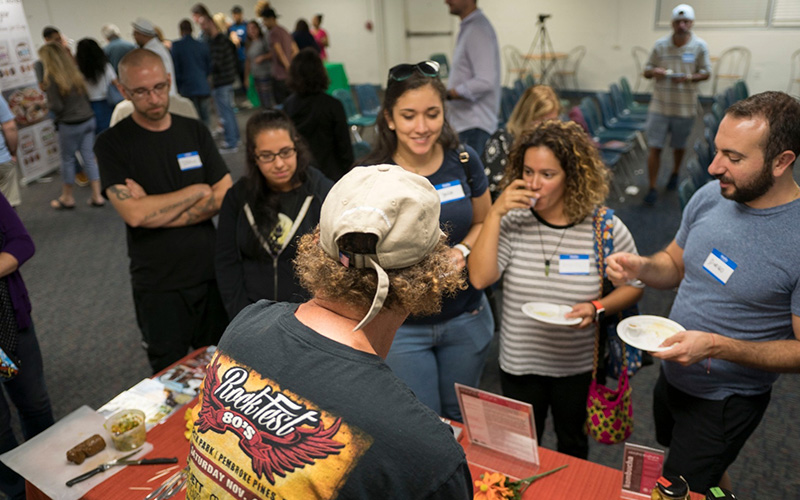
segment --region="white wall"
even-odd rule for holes
[[[415,62],[443,48],[450,54],[458,28],[458,19],[434,14],[440,9],[445,14],[448,8],[442,0],[274,0],[272,5],[280,16],[279,22],[291,31],[298,16],[309,19],[318,11],[325,15],[323,25],[331,37],[330,59],[344,63],[351,82],[385,83],[386,69],[399,62]],[[579,84],[584,89],[601,90],[624,74],[632,81],[635,77],[631,48],[637,44],[649,49],[655,40],[670,31],[654,29],[656,0],[479,0],[479,5],[493,23],[502,46],[511,44],[526,52],[537,30],[536,21],[539,13],[553,14],[546,24],[556,51],[566,51],[578,45],[585,45],[588,50],[579,72]],[[51,23],[75,40],[87,36],[100,39],[99,29],[104,23],[113,22],[121,27],[125,38],[130,39],[130,22],[138,16],[146,17],[161,27],[168,38],[178,38],[177,25],[195,2],[190,0],[23,0],[34,42],[40,42],[41,28]],[[718,55],[726,48],[736,45],[748,46],[753,55],[748,81],[751,91],[786,90],[789,77],[789,60],[793,51],[800,47],[800,29],[708,29],[696,28],[695,32],[707,41],[712,55]],[[212,12],[228,12],[234,3],[242,5],[247,18],[252,16],[256,0],[207,0],[206,4]],[[405,39],[406,28],[414,30],[452,30],[453,38],[431,37],[429,51],[423,39]],[[368,20],[375,26],[371,32],[365,28]],[[705,93],[710,92],[710,83],[700,88]]]

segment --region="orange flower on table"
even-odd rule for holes
[[[477,489],[474,495],[474,500],[501,500],[514,498],[514,491],[506,486],[506,476],[500,473],[495,472],[493,473],[485,473],[481,474],[480,479],[475,481],[475,485]]]

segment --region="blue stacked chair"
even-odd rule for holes
[[[635,138],[636,132],[632,130],[609,130],[604,126],[600,112],[595,101],[588,97],[581,99],[581,109],[593,136],[597,138],[600,142],[604,142],[612,140],[622,141],[628,143],[632,146]]]
[[[355,89],[358,102],[362,115],[366,117],[377,117],[381,107],[381,104],[376,87],[371,84],[359,84],[353,86]]]
[[[620,117],[624,117],[638,121],[646,121],[647,116],[647,112],[635,112],[628,108],[621,90],[617,84],[612,83],[609,88],[612,102],[616,116]]]
[[[358,111],[350,91],[345,89],[337,89],[333,91],[333,96],[341,102],[344,108],[347,119],[347,122],[350,127],[356,142],[363,141],[359,132],[359,127],[364,127],[373,126],[376,122],[376,117],[370,117],[364,116]]]
[[[597,92],[595,95],[598,103],[602,121],[605,127],[610,130],[621,130],[640,131],[644,129],[645,125],[641,120],[636,120],[632,118],[622,118],[614,114],[610,95],[602,92]]]

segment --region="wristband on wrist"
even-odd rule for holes
[[[471,250],[468,245],[462,242],[452,247],[460,251],[463,255],[464,259],[466,259],[471,252]]]
[[[596,309],[595,316],[595,321],[599,323],[600,322],[601,322],[604,317],[605,311],[605,309],[601,302],[597,300],[594,300],[590,302],[595,308]]]

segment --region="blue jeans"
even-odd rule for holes
[[[99,172],[93,148],[95,139],[96,122],[94,117],[84,122],[76,124],[59,123],[58,130],[61,161],[61,171],[63,184],[74,185],[77,161],[75,155],[76,151],[80,151],[84,164],[85,171],[90,181],[99,180]]]
[[[113,107],[104,99],[91,102],[90,103],[95,115],[96,127],[95,134],[98,135],[109,127],[111,116],[113,112]]]
[[[54,420],[44,378],[42,357],[33,325],[19,332],[16,354],[20,361],[20,370],[17,377],[1,384],[8,397],[16,408],[20,419],[23,434],[26,440],[35,436],[53,424]],[[19,444],[11,428],[11,409],[5,396],[0,393],[0,454],[13,449]],[[4,464],[0,463],[0,490],[12,499],[25,499],[24,480]]]
[[[420,401],[441,416],[461,422],[461,414],[454,388],[456,382],[473,387],[478,387],[493,335],[493,318],[488,301],[484,295],[477,310],[465,312],[445,322],[431,325],[403,325],[397,331],[386,361],[395,374],[409,386]]]
[[[223,125],[225,142],[223,147],[232,148],[237,146],[240,139],[240,134],[234,110],[232,106],[233,98],[233,89],[232,85],[224,85],[211,90],[217,114]]]
[[[473,128],[458,133],[459,139],[461,142],[472,147],[477,153],[480,158],[483,154],[485,146],[491,135],[490,133],[478,128]]]
[[[199,116],[201,121],[208,127],[210,126],[210,96],[187,96],[188,99],[191,100]]]

